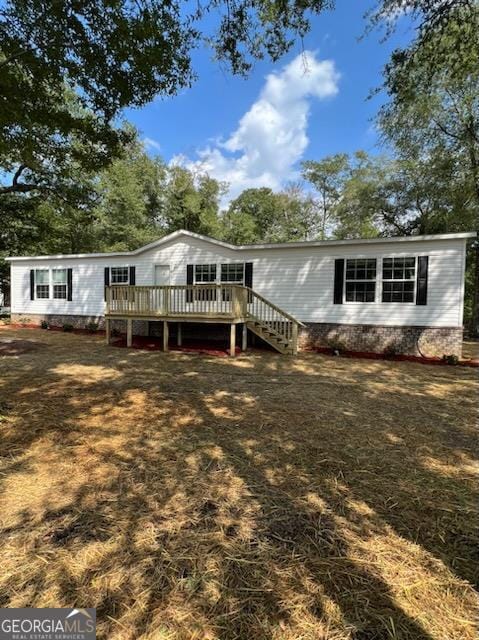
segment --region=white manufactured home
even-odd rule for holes
[[[133,334],[162,335],[165,348],[174,336],[180,341],[195,335],[214,337],[226,333],[233,353],[236,339],[245,347],[254,336],[258,343],[264,341],[283,353],[295,353],[298,348],[338,347],[353,351],[388,352],[430,356],[461,353],[466,242],[477,234],[468,233],[369,239],[298,242],[236,246],[191,232],[181,230],[131,252],[23,257],[11,257],[11,309],[13,322],[61,324],[66,322],[80,328],[94,322],[107,329],[107,339],[113,324],[125,328],[129,344]]]

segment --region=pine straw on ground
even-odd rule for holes
[[[371,640],[384,639],[470,640],[475,637],[473,584],[477,567],[475,494],[477,371],[464,368],[432,367],[408,363],[332,358],[309,354],[296,359],[265,353],[231,359],[114,349],[95,337],[6,328],[0,331],[0,338],[35,339],[49,347],[0,360],[0,606],[75,606],[97,608],[98,638],[119,639]]]

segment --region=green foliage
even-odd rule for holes
[[[197,174],[181,166],[173,166],[168,169],[165,179],[162,201],[162,217],[164,228],[166,233],[182,228],[194,232],[218,235],[219,231],[218,211],[220,199],[224,192],[224,185],[205,174]]]
[[[295,38],[303,36],[309,29],[308,11],[316,15],[333,4],[327,0],[307,0],[303,2],[270,0],[240,0],[234,4],[224,1],[214,1],[188,6],[178,0],[169,2],[154,0],[139,2],[92,0],[85,2],[42,0],[6,0],[0,11],[0,40],[2,47],[4,83],[12,92],[12,111],[22,107],[19,97],[34,93],[36,108],[41,107],[39,97],[48,99],[53,88],[60,86],[66,76],[79,89],[85,103],[111,120],[126,105],[140,106],[149,102],[157,95],[173,95],[181,88],[190,86],[195,76],[192,69],[191,52],[200,44],[209,44],[214,50],[217,59],[227,63],[235,74],[247,72],[253,60],[267,55],[275,61],[290,48]]]
[[[40,324],[41,328],[45,330],[48,330],[50,327],[49,323],[47,321],[43,320],[42,320]]]
[[[338,154],[326,157],[319,161],[306,161],[302,163],[302,172],[303,178],[312,184],[316,191],[317,195],[317,204],[319,212],[318,225],[317,233],[320,239],[325,239],[330,233],[334,220],[334,209],[340,199],[342,189],[347,173],[349,160],[347,154]]]
[[[90,322],[86,324],[86,330],[90,333],[95,333],[97,332],[99,327],[98,323],[92,322]]]
[[[62,326],[63,331],[66,332],[72,332],[74,328],[74,327],[72,324],[68,323],[63,323]]]
[[[410,231],[426,229],[432,232],[479,229],[479,6],[476,2],[454,1],[436,6],[436,19],[431,5],[424,10],[430,18],[426,28],[421,28],[419,36],[407,49],[395,51],[385,70],[385,87],[390,99],[380,112],[379,121],[386,142],[393,147],[396,157],[404,164],[422,167],[422,176],[418,183],[416,194],[421,203],[426,203],[429,213],[416,218],[420,223]],[[471,324],[473,334],[479,334],[479,255],[476,255],[476,265],[469,257],[467,267],[465,317]]]
[[[304,195],[298,185],[290,185],[287,189],[279,193],[274,193],[270,188],[254,188],[246,190],[230,203],[229,207],[222,217],[222,235],[226,240],[235,244],[245,244],[259,242],[282,242],[307,239],[311,231],[311,225],[314,215],[314,206],[311,198]]]
[[[162,201],[166,170],[162,161],[156,158],[152,159],[145,152],[140,142],[136,139],[125,148],[121,157],[114,160],[110,166],[100,174],[97,184],[97,204],[93,210],[96,247],[101,250],[110,250],[121,251],[134,249],[151,241],[164,233],[161,222],[163,206]]]
[[[319,13],[332,3],[328,0],[306,0],[300,3],[293,0],[262,0],[214,1],[188,6],[179,1],[148,0],[138,2],[99,0],[85,2],[46,0],[7,0],[0,5],[0,99],[0,170],[13,177],[11,183],[0,186],[0,195],[76,189],[72,170],[77,165],[97,172],[117,155],[126,133],[112,125],[126,106],[143,106],[157,95],[175,95],[179,89],[190,86],[195,77],[191,59],[192,51],[201,43],[212,47],[218,60],[228,63],[233,73],[246,73],[254,60],[267,55],[275,61],[292,46],[295,37],[302,37],[309,29],[308,13]]]
[[[446,364],[455,366],[459,363],[459,359],[457,355],[453,354],[443,354],[442,359]]]

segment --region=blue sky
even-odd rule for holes
[[[168,162],[178,162],[230,183],[230,198],[250,186],[269,186],[276,190],[298,177],[299,162],[304,159],[318,159],[330,154],[364,149],[373,153],[378,152],[377,139],[373,119],[384,97],[379,96],[366,100],[370,91],[381,84],[381,71],[393,48],[407,42],[413,33],[405,18],[399,21],[396,34],[385,42],[381,42],[381,33],[375,32],[358,41],[365,28],[364,12],[370,7],[369,3],[352,0],[337,0],[336,9],[314,18],[313,27],[303,43],[306,54],[302,54],[300,42],[278,62],[263,61],[256,64],[247,79],[234,77],[212,61],[209,51],[200,51],[195,54],[194,62],[199,78],[193,87],[172,98],[156,100],[144,108],[126,111],[126,117],[137,126],[149,152],[160,155]]]

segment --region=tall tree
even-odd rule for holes
[[[306,161],[302,163],[302,174],[303,178],[313,185],[317,195],[316,199],[318,210],[317,227],[314,234],[321,239],[326,239],[330,234],[335,222],[334,217],[335,207],[339,200],[342,188],[348,169],[348,158],[347,154],[337,154],[335,155],[326,157],[319,161]]]
[[[393,145],[398,155],[403,158],[425,161],[429,158],[446,157],[446,164],[454,165],[451,169],[455,175],[463,174],[463,192],[467,197],[464,207],[463,221],[471,225],[469,212],[473,211],[474,226],[479,232],[479,6],[475,3],[456,3],[447,20],[431,27],[426,38],[411,49],[396,51],[385,71],[385,84],[390,100],[381,111],[379,121],[387,142]],[[476,273],[475,300],[472,326],[474,333],[479,334],[479,249],[476,242]]]
[[[116,159],[100,173],[97,182],[97,204],[93,210],[95,220],[97,248],[105,250],[131,250],[149,242],[164,234],[165,230],[162,218],[164,192],[166,185],[167,168],[159,158],[151,158],[145,151],[141,143],[136,139],[125,148],[121,157]]]
[[[163,195],[163,222],[167,232],[171,232],[181,228],[195,232],[215,235],[218,231],[218,224],[219,202],[223,192],[223,186],[212,178],[203,174],[197,175],[185,167],[177,166],[168,167],[167,177]]]
[[[269,188],[251,188],[244,191],[234,200],[230,204],[228,210],[222,215],[222,235],[227,241],[237,244],[248,244],[258,242],[282,242],[307,239],[311,231],[313,215],[313,204],[310,198],[305,196],[298,185],[292,183],[284,191],[276,193]]]

